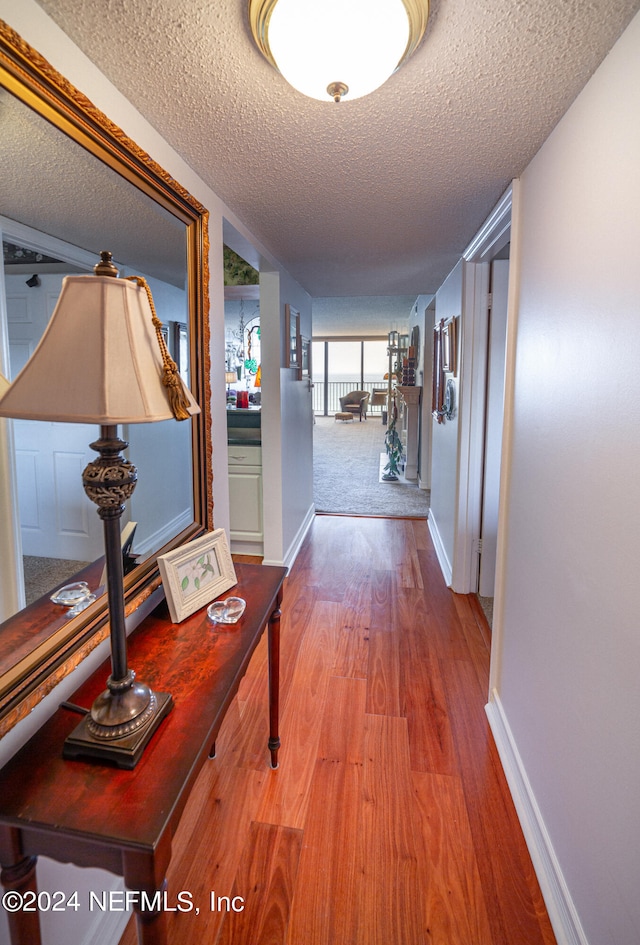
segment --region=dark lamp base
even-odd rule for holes
[[[145,723],[130,733],[120,737],[108,739],[94,736],[90,730],[91,716],[87,715],[66,739],[63,748],[63,757],[67,759],[87,758],[105,762],[114,763],[118,768],[133,769],[139,761],[146,746],[164,718],[170,711],[174,703],[169,693],[155,693],[155,707],[153,712]]]

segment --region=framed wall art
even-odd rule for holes
[[[237,579],[224,529],[217,529],[164,555],[158,556],[158,564],[171,617],[174,623],[178,623],[237,583]]]
[[[300,365],[300,314],[287,303],[285,307],[286,354],[285,357],[285,367],[299,369]]]
[[[189,384],[189,378],[188,374],[189,368],[189,349],[187,325],[180,322],[172,322],[173,338],[172,355],[177,365],[179,372],[185,383]]]
[[[443,367],[442,347],[443,345],[443,322],[442,320],[434,327],[433,350],[432,396],[432,417],[437,423],[442,423],[444,419],[442,408],[444,395],[445,381]]]
[[[301,337],[301,362],[300,369],[302,377],[311,377],[311,341],[309,338]]]
[[[452,373],[455,377],[457,373],[457,346],[456,317],[453,317],[443,323],[442,328],[442,368],[445,373]]]

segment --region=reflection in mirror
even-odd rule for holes
[[[246,293],[249,297],[248,302],[243,299],[227,298],[229,290],[225,289],[225,373],[229,375],[227,387],[227,403],[233,402],[238,391],[245,390],[249,392],[250,403],[261,404],[261,350],[259,294],[250,287]],[[234,379],[230,381],[230,375],[234,375]]]
[[[159,319],[167,326],[168,347],[204,410],[202,416],[188,421],[133,425],[118,432],[130,445],[140,479],[125,515],[136,524],[132,551],[135,566],[127,578],[128,610],[159,583],[155,555],[212,527],[209,449],[207,332],[205,324],[206,211],[0,21],[0,119],[2,123],[3,173],[0,178],[0,226],[5,264],[0,276],[0,370],[12,379],[30,356],[54,308],[64,275],[90,271],[103,248],[111,251],[122,276],[141,275],[150,283]],[[103,525],[81,487],[81,470],[95,455],[86,445],[96,438],[96,429],[77,424],[56,425],[54,450],[51,423],[0,420],[0,468],[6,471],[1,487],[3,508],[19,508],[19,516],[3,515],[0,519],[0,668],[0,736],[8,709],[23,703],[23,715],[47,686],[51,670],[64,657],[75,663],[104,631],[106,599],[103,595],[75,619],[69,620],[65,609],[48,602],[51,590],[75,576],[79,566],[99,560],[82,574],[95,591],[102,577]],[[68,367],[83,354],[81,338],[69,354]],[[18,609],[43,594],[28,610],[8,619]],[[65,364],[60,365],[60,383],[64,383]]]
[[[15,462],[24,576],[24,601],[29,604],[103,554],[102,526],[93,506],[79,487],[81,471],[94,456],[88,444],[98,437],[95,428],[72,423],[59,425],[27,420],[13,422],[14,443],[10,458]],[[125,514],[137,523],[132,553],[142,562],[193,521],[192,469],[190,420],[180,425],[168,421],[152,425],[133,425],[122,432],[130,444],[141,478]],[[69,267],[52,262],[42,263],[32,257],[45,255],[5,242],[6,327],[9,344],[9,378],[13,381],[38,343],[65,276],[50,271],[57,267],[69,274]],[[186,291],[149,277],[158,315],[163,322],[179,317],[182,323],[186,322]],[[82,337],[76,350],[69,353],[69,368],[75,357],[82,357]],[[176,458],[170,463],[162,462],[169,454]],[[46,250],[46,236],[37,239]],[[165,467],[161,478],[156,472]]]
[[[238,393],[247,391],[250,403],[261,405],[261,360],[259,272],[226,244],[223,248],[225,295],[224,317],[225,327],[225,375],[227,383],[227,406],[235,406]]]

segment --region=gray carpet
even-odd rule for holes
[[[88,562],[32,556],[23,556],[26,603],[29,604],[45,594],[49,594],[60,585],[71,580],[76,573],[88,564]]]
[[[402,479],[397,482],[379,482],[380,454],[385,452],[384,437],[386,430],[378,416],[371,416],[368,420],[361,422],[357,420],[346,422],[335,421],[334,417],[316,417],[314,428],[314,494],[316,511],[360,515],[378,515],[388,517],[427,517],[430,493]]]

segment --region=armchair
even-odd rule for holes
[[[358,414],[361,422],[363,418],[366,420],[367,411],[370,395],[370,391],[357,390],[347,393],[347,394],[340,398],[341,412],[348,413]]]
[[[382,406],[381,416],[383,425],[387,424],[388,389],[373,388],[372,396],[370,402],[371,406]]]

